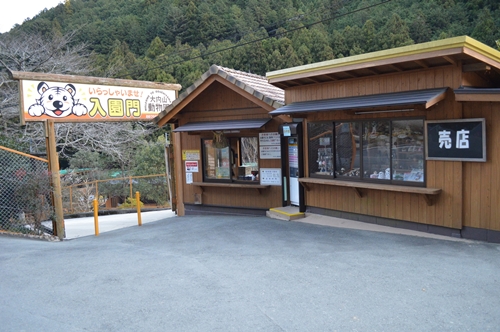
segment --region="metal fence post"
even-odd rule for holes
[[[94,216],[94,222],[95,232],[95,236],[98,236],[99,234],[98,214],[98,200],[96,199],[93,200]]]
[[[137,190],[136,195],[137,212],[138,214],[138,225],[141,226],[142,226],[141,212],[141,208],[140,203],[141,205],[140,198],[140,194]]]

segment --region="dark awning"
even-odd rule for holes
[[[454,90],[455,96],[455,100],[460,102],[465,101],[493,102],[497,102],[500,101],[500,88],[476,88],[463,87]]]
[[[182,132],[205,131],[215,131],[232,130],[255,129],[259,129],[272,119],[266,118],[264,119],[256,119],[234,120],[218,121],[200,122],[196,122],[188,123],[175,129],[174,128],[174,132]]]
[[[446,88],[439,88],[437,89],[418,90],[390,93],[349,97],[299,102],[290,104],[270,112],[272,116],[285,114],[302,113],[330,111],[347,110],[358,110],[379,108],[410,107],[417,105],[423,105],[426,109],[434,105],[445,98]]]

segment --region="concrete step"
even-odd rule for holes
[[[284,207],[272,208],[266,212],[266,216],[270,218],[284,220],[288,221],[295,220],[303,218],[305,218],[305,213],[301,212],[299,212],[299,208],[294,206],[286,206],[288,207]]]

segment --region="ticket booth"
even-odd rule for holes
[[[183,93],[155,119],[158,126],[169,124],[172,128],[177,206],[177,215],[213,213],[265,215],[269,209],[283,204],[282,187],[282,155],[280,135],[278,131],[281,124],[290,118],[285,116],[271,117],[269,112],[283,106],[284,93],[282,89],[270,85],[264,77],[214,65],[192,86]]]

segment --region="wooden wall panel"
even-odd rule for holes
[[[480,103],[468,102],[464,104],[464,118],[485,118],[486,122],[487,146],[487,162],[463,162],[464,173],[463,194],[464,205],[463,210],[464,222],[464,226],[500,231],[500,169],[498,166],[500,162],[500,152],[498,148],[498,142],[500,142],[500,130],[494,130],[500,126],[500,103]]]
[[[404,220],[454,228],[462,228],[462,197],[463,183],[461,162],[437,161],[426,161],[426,183],[427,187],[442,188],[442,194],[436,198],[434,205],[428,206],[423,198],[418,194],[398,193],[374,190],[364,190],[364,198],[358,198],[351,189],[329,186],[314,185],[311,191],[306,192],[306,204],[311,206],[394,219]],[[319,99],[346,97],[350,96],[404,91],[440,87],[446,86],[451,88],[447,93],[446,99],[427,111],[416,110],[410,113],[404,113],[396,114],[392,113],[361,115],[354,116],[352,112],[345,111],[331,112],[321,112],[308,115],[306,121],[337,121],[354,119],[358,120],[375,118],[408,117],[423,117],[429,120],[434,120],[461,117],[462,111],[462,106],[454,101],[454,95],[452,89],[460,87],[461,73],[460,66],[449,66],[444,68],[424,70],[398,74],[382,75],[367,79],[355,79],[287,89],[287,103]],[[336,197],[329,201],[325,201],[323,197]]]
[[[214,82],[188,104],[177,117],[181,126],[189,122],[248,119],[269,117],[268,110],[264,109],[241,95],[218,82]],[[202,188],[186,184],[186,175],[184,161],[177,161],[175,165],[180,165],[178,172],[178,180],[182,187],[182,199],[184,203],[195,204],[195,194],[201,194],[203,205],[208,205],[265,209],[282,206],[281,186],[271,186],[259,192],[257,189],[243,188],[207,187]],[[203,182],[202,138],[211,138],[210,132],[203,132],[199,134],[191,134],[184,132],[179,134],[180,142],[178,149],[183,150],[200,150],[199,172],[193,173],[193,182]],[[281,168],[281,160],[274,160],[264,159],[259,161],[261,168]],[[277,132],[281,120],[275,118],[262,129],[268,132]],[[253,136],[258,137],[259,130],[247,130],[234,135],[241,136]],[[183,156],[179,152],[180,159]]]
[[[500,163],[500,153],[496,142],[500,142],[500,130],[493,131],[493,128],[499,128],[500,124],[500,105],[497,103],[491,105],[491,114],[490,121],[491,125],[487,129],[487,142],[488,146],[487,157],[490,162],[497,167],[491,167],[491,176],[490,180],[491,188],[491,212],[489,229],[500,230],[500,170],[498,166]]]

